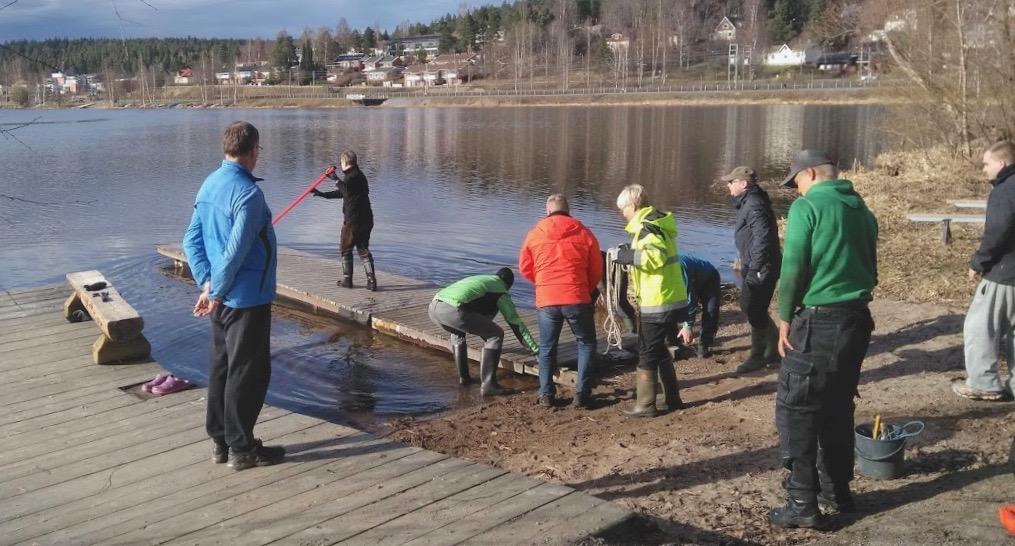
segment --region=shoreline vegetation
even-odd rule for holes
[[[983,233],[983,226],[974,224],[952,224],[952,244],[944,244],[941,239],[941,223],[914,223],[906,218],[907,213],[962,213],[947,201],[961,199],[987,199],[991,186],[974,163],[957,158],[940,147],[919,150],[886,152],[879,155],[871,165],[843,172],[842,177],[851,180],[878,220],[880,229],[878,245],[879,284],[874,298],[914,303],[927,303],[958,307],[964,311],[977,284],[967,279],[970,256],[978,246]]]

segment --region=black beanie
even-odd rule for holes
[[[497,271],[496,275],[503,281],[509,290],[513,284],[514,280],[514,275],[511,269],[506,267],[503,267]]]

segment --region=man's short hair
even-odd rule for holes
[[[239,157],[247,154],[253,150],[259,143],[259,132],[253,125],[248,122],[242,121],[236,121],[228,126],[225,130],[223,136],[223,149],[226,156],[233,157]]]
[[[993,158],[1004,162],[1008,165],[1015,164],[1015,144],[1010,141],[1002,141],[992,144],[987,150]]]
[[[357,156],[355,152],[351,150],[344,150],[340,155],[340,161],[341,161],[351,166],[358,166],[358,161]]]
[[[548,196],[546,203],[548,209],[552,211],[569,212],[569,204],[566,198],[563,194],[556,193]]]
[[[839,174],[838,168],[833,164],[827,164],[823,165],[820,165],[814,168],[818,178],[822,178],[833,179],[837,178]]]
[[[625,186],[618,196],[616,203],[618,209],[623,209],[629,206],[633,206],[637,210],[649,204],[647,196],[643,186],[636,184]]]

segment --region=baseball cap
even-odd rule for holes
[[[730,182],[734,180],[740,180],[757,181],[757,174],[755,170],[750,167],[744,166],[738,166],[728,174],[721,177],[720,180],[724,182]]]
[[[817,150],[809,149],[798,153],[791,165],[789,174],[782,184],[782,186],[796,189],[797,185],[794,179],[797,174],[806,169],[828,164],[834,164],[834,162],[823,152]]]

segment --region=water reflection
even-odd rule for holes
[[[733,249],[729,197],[711,187],[717,176],[739,164],[753,164],[765,179],[780,179],[794,153],[802,147],[821,147],[837,153],[843,165],[872,158],[880,144],[871,128],[879,107],[783,106],[742,106],[453,109],[211,110],[121,111],[47,111],[41,114],[46,124],[22,128],[17,134],[28,146],[0,141],[0,290],[59,281],[67,271],[101,269],[145,318],[155,357],[167,368],[201,384],[206,380],[207,323],[190,318],[194,287],[158,274],[153,244],[181,240],[200,181],[221,161],[220,130],[231,121],[245,118],[260,128],[264,150],[257,171],[270,206],[278,212],[347,147],[357,151],[369,180],[376,221],[371,244],[378,268],[441,284],[517,262],[518,246],[542,212],[546,194],[560,191],[570,196],[574,212],[608,246],[624,241],[623,222],[612,203],[620,189],[631,182],[646,185],[659,205],[676,211],[683,250],[713,259],[729,280]],[[477,390],[458,388],[448,358],[345,324],[301,321],[298,316],[278,316],[272,336],[274,370],[268,402],[331,419],[343,419],[363,425],[378,415],[424,414],[474,402]],[[336,202],[310,199],[277,227],[280,242],[336,259],[341,210]],[[521,307],[532,305],[532,285],[519,281],[511,291]],[[0,124],[24,120],[24,112],[0,110]],[[524,379],[504,378],[513,387],[532,387]]]

